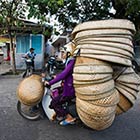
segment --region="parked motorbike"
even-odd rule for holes
[[[59,70],[63,70],[65,66],[66,65],[62,62],[64,61],[59,61],[55,58],[57,57],[51,56],[50,56],[47,64],[46,64],[44,69],[47,70],[47,71],[49,75],[53,75],[57,73],[56,72]]]
[[[62,94],[63,87],[62,83],[58,85],[58,82],[57,85],[55,83],[54,87],[45,87],[45,90],[44,95],[41,101],[37,105],[33,106],[29,106],[22,104],[19,100],[17,103],[17,110],[20,115],[24,118],[30,120],[37,120],[41,118],[44,118],[46,115],[50,121],[51,120],[53,119],[53,114],[54,116],[55,112],[54,110],[49,108],[50,103],[52,99],[52,93],[56,90],[58,90],[58,93]],[[65,109],[68,109],[71,114],[75,117],[78,117],[76,110],[75,99],[62,105]],[[49,78],[46,80],[50,80],[50,76]]]

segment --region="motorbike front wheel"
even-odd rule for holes
[[[48,73],[50,76],[54,74],[55,72],[53,64],[52,66],[51,64],[48,68]]]
[[[41,116],[41,106],[40,105],[34,106],[29,106],[22,104],[19,100],[17,103],[17,110],[20,115],[24,118],[30,120],[38,120]]]

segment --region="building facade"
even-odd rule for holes
[[[35,34],[23,34],[21,35],[17,35],[16,38],[16,45],[15,54],[16,68],[20,70],[24,69],[26,68],[25,59],[23,57],[27,51],[29,51],[30,48],[34,48],[35,50],[36,55],[35,60],[35,68],[36,70],[41,69],[42,69],[44,61],[44,36],[41,34],[33,35]]]

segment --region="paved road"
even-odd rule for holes
[[[0,65],[0,76],[2,74],[6,74],[4,73],[9,72],[10,68],[11,70],[11,65],[9,64],[5,64],[7,63],[3,64],[4,63],[1,64]]]
[[[24,119],[20,116],[19,115],[16,110],[16,104],[17,100],[16,95],[16,89],[21,78],[20,76],[0,76],[0,140],[140,140],[140,97],[137,101],[134,107],[128,111],[128,112],[116,117],[114,122],[111,127],[102,131],[95,131],[88,128],[81,124],[77,125],[70,126],[64,127],[58,125],[58,124],[50,122],[47,118],[43,120],[35,121],[29,121]]]

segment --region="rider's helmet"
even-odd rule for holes
[[[35,50],[34,48],[31,48],[29,49],[30,51]]]
[[[74,43],[75,42],[70,42],[64,46],[66,52],[71,56],[72,56],[74,51],[76,47]]]

